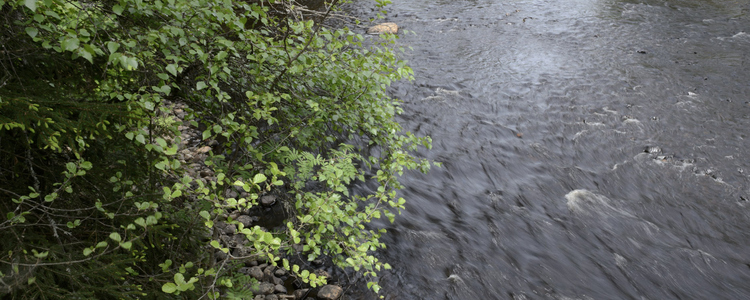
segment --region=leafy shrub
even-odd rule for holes
[[[412,78],[411,70],[391,51],[395,36],[386,34],[375,47],[362,46],[363,37],[346,28],[334,29],[322,25],[338,1],[327,4],[323,13],[313,16],[296,13],[293,3],[282,1],[181,0],[116,0],[90,1],[36,0],[0,0],[0,57],[0,193],[1,197],[0,246],[0,293],[20,299],[61,298],[113,298],[218,297],[218,285],[232,285],[226,262],[260,258],[282,265],[315,287],[326,280],[278,257],[284,251],[292,253],[298,244],[309,261],[326,254],[340,267],[352,267],[374,276],[379,269],[388,267],[370,254],[384,245],[377,240],[382,231],[369,230],[364,226],[374,218],[394,218],[393,209],[402,209],[405,201],[395,196],[403,169],[428,170],[429,163],[408,154],[419,146],[430,147],[430,139],[404,132],[393,117],[401,111],[397,100],[389,98],[385,89],[392,81]],[[229,216],[231,212],[258,206],[258,197],[270,193],[286,197],[296,213],[283,232],[268,232],[257,226],[247,228]],[[200,131],[201,144],[218,141],[203,163],[211,170],[210,176],[200,176],[178,153],[186,144],[179,130],[183,124]],[[252,255],[237,258],[217,239],[218,222],[235,224],[253,248]],[[350,195],[348,185],[356,180],[377,182],[378,187],[371,195]],[[176,103],[186,111],[179,121],[172,113]],[[218,260],[213,252],[227,252],[227,259]],[[377,170],[367,179],[366,170]],[[231,191],[242,192],[233,198]]]

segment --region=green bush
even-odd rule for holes
[[[339,2],[326,3],[324,12],[316,15],[299,14],[293,3],[282,1],[176,0],[114,0],[92,1],[36,0],[0,0],[0,207],[0,293],[19,299],[74,298],[108,299],[219,296],[220,286],[232,287],[231,266],[245,259],[262,258],[285,267],[313,287],[326,281],[278,256],[300,247],[309,261],[327,255],[340,267],[351,267],[372,276],[387,266],[370,253],[385,246],[377,240],[382,232],[365,227],[372,219],[386,217],[392,220],[405,201],[395,196],[403,169],[428,170],[429,163],[408,154],[419,146],[430,147],[430,139],[404,132],[393,117],[401,111],[397,100],[389,98],[385,89],[392,81],[412,78],[412,71],[392,51],[395,35],[384,35],[374,47],[362,46],[363,37],[346,28],[332,29],[322,24]],[[250,209],[266,193],[280,194],[295,211],[283,232],[267,232],[256,226],[247,228],[229,216],[232,211]],[[180,158],[182,124],[201,131],[202,144],[218,141],[203,163],[212,171],[208,181]],[[236,258],[217,238],[217,222],[235,224],[254,249],[251,255]],[[350,195],[348,187],[355,180],[376,182],[379,186],[371,195]],[[178,121],[171,112],[178,103],[187,113]],[[215,251],[228,253],[224,260],[214,258]],[[240,190],[242,196],[230,197],[229,190]],[[376,170],[376,175],[366,179],[367,170]]]

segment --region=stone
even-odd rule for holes
[[[394,23],[383,23],[370,27],[367,31],[368,34],[375,34],[390,33],[394,34],[398,32],[398,25]]]
[[[251,217],[246,215],[239,215],[241,216],[237,217],[237,221],[238,221],[243,224],[245,228],[249,228],[252,224],[253,221]]]
[[[294,293],[295,299],[300,300],[307,296],[309,289],[297,289],[299,290],[295,290]]]
[[[264,275],[262,270],[260,267],[256,266],[252,267],[251,267],[248,274],[249,275],[258,280],[262,280]]]
[[[211,149],[211,147],[209,146],[204,146],[196,150],[196,153],[206,153],[210,151]]]
[[[343,290],[341,287],[334,285],[326,285],[322,287],[321,287],[317,294],[317,298],[319,299],[326,300],[335,300],[339,298],[343,292]]]
[[[285,294],[287,293],[287,289],[282,285],[281,284],[277,284],[274,286],[276,294],[277,293]]]
[[[237,230],[236,225],[232,224],[228,224],[224,227],[223,232],[223,233],[227,235],[231,235],[235,234]]]
[[[283,285],[284,281],[281,279],[277,277],[273,277],[271,281],[275,284],[278,285]]]
[[[269,266],[265,268],[263,272],[264,276],[264,280],[269,281],[273,281],[274,276],[273,275],[274,266]]]
[[[235,234],[233,238],[237,246],[245,246],[249,242],[247,238],[244,234]]]
[[[263,295],[256,295],[253,300],[264,300],[267,298]]]
[[[254,252],[254,248],[245,246],[239,246],[232,251],[232,255],[235,257],[245,257],[250,256],[255,253]]]
[[[276,202],[276,196],[272,195],[268,195],[261,197],[261,204],[266,207],[271,206]]]
[[[285,269],[281,268],[277,269],[274,273],[275,276],[279,277],[283,276],[287,274],[287,271]]]
[[[315,275],[319,277],[324,277],[329,278],[330,276],[330,274],[325,270],[321,268],[314,271]]]
[[[265,300],[279,300],[278,296],[273,294],[270,294],[265,296]]]

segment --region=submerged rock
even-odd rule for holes
[[[368,35],[369,34],[377,34],[388,33],[392,33],[394,34],[398,32],[398,25],[394,23],[382,23],[371,27],[367,30]]]

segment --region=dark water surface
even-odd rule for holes
[[[414,48],[404,56],[415,71],[416,82],[395,84],[392,95],[405,101],[402,122],[407,130],[434,138],[434,149],[419,154],[445,163],[428,174],[410,173],[403,176],[407,209],[394,224],[380,223],[390,232],[381,239],[390,247],[379,256],[396,268],[381,277],[385,299],[750,299],[750,75],[750,1],[693,0],[669,1],[567,0],[489,1],[475,0],[399,0],[389,7],[388,20],[415,34],[402,33],[398,44]],[[357,14],[373,15],[364,3]]]

